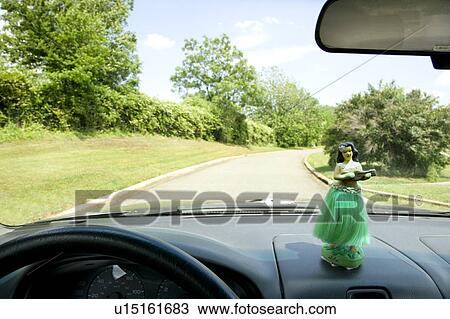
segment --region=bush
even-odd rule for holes
[[[40,124],[47,128],[61,130],[100,130],[112,128],[119,121],[119,112],[123,94],[111,89],[107,86],[93,85],[89,79],[75,69],[70,71],[47,74],[39,74],[15,67],[0,67],[0,125],[3,126],[10,122],[21,126],[33,123]]]
[[[40,125],[36,124],[31,124],[28,126],[20,127],[10,122],[0,129],[0,143],[4,143],[8,142],[24,140],[39,139],[44,137],[50,133],[46,130]]]
[[[23,70],[1,68],[0,73],[0,127],[12,124],[5,132],[5,140],[14,139],[14,134],[24,134],[19,128],[33,124],[40,128],[63,131],[80,131],[85,132],[118,130],[122,132],[159,134],[165,136],[174,136],[189,139],[199,139],[229,143],[262,145],[273,143],[273,131],[268,127],[253,121],[247,121],[245,115],[232,108],[219,107],[199,96],[188,96],[180,103],[158,100],[133,90],[126,91],[114,90],[104,85],[93,85],[90,79],[75,69],[58,73],[42,74],[39,77]]]
[[[75,130],[102,130],[109,129],[115,126],[120,119],[120,110],[123,103],[126,103],[126,94],[112,89],[107,86],[93,83],[91,79],[86,74],[79,70],[73,68],[73,70],[56,73],[47,74],[47,80],[44,81],[40,89],[40,101],[39,105],[44,112],[44,116],[42,123],[47,127],[54,129],[66,130],[70,129]]]
[[[246,121],[248,131],[247,144],[254,145],[267,145],[274,144],[274,131],[269,127],[261,123],[256,122],[251,120]]]
[[[37,96],[34,84],[37,80],[35,76],[32,73],[20,68],[6,68],[0,65],[0,126],[4,126],[11,121],[20,124],[28,124],[38,120],[39,119],[39,115],[34,107]]]
[[[120,96],[119,110],[119,121],[116,126],[121,130],[129,132],[145,133],[149,133],[151,134],[156,132],[159,124],[155,115],[156,101],[149,97],[139,93],[130,93],[126,95]]]
[[[290,123],[281,122],[276,125],[274,130],[276,142],[278,146],[285,148],[296,147],[303,146],[303,140],[302,136],[305,132],[305,127],[300,123],[296,123],[288,122]]]
[[[197,99],[192,99],[186,100],[181,103],[176,103],[168,101],[160,101],[142,94],[138,93],[122,97],[120,113],[120,129],[134,132],[159,134],[165,136],[175,136],[188,139],[202,139],[211,141],[215,139],[216,134],[219,129],[219,120],[210,112],[206,101]]]
[[[322,109],[315,107],[308,110],[299,110],[290,112],[290,114],[279,119],[274,125],[275,138],[278,146],[287,148],[292,147],[313,147],[319,145],[322,139],[327,126],[329,126],[329,122],[327,120],[323,119],[320,113]]]
[[[192,118],[194,122],[192,123],[194,127],[195,132],[194,133],[195,138],[204,139],[202,140],[213,141],[217,139],[218,133],[220,129],[220,121],[218,117],[213,113],[214,108],[213,104],[199,97],[189,97],[182,101],[184,102],[180,105],[190,112]]]
[[[439,171],[450,162],[444,154],[450,144],[450,120],[449,113],[450,107],[438,107],[437,102],[434,98],[418,90],[414,90],[408,93],[393,83],[389,84],[382,84],[377,88],[370,86],[367,92],[356,94],[350,99],[340,104],[336,110],[336,123],[327,133],[325,140],[325,150],[330,156],[330,165],[334,164],[337,145],[341,142],[348,140],[355,142],[362,160],[375,165],[379,165],[384,171],[396,175],[403,175],[428,176],[432,180]]]
[[[229,143],[241,145],[246,145],[247,142],[248,132],[246,120],[246,117],[240,110],[233,102],[224,100],[219,98],[213,99],[211,112],[219,119],[219,128],[216,137],[216,141],[224,143]]]

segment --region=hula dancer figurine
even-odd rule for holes
[[[333,266],[341,266],[349,270],[357,268],[361,265],[364,258],[362,246],[369,244],[370,239],[368,231],[367,213],[365,208],[365,204],[361,195],[361,189],[357,182],[360,180],[366,180],[377,174],[374,170],[363,171],[361,164],[358,161],[358,152],[352,142],[346,142],[339,145],[337,153],[337,162],[334,173],[334,178],[336,181],[330,188],[320,209],[321,213],[315,225],[314,232],[314,236],[320,239],[324,242],[321,258],[329,263]]]

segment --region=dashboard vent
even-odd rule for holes
[[[390,299],[389,293],[384,289],[380,288],[360,288],[356,289],[348,289],[346,298],[349,299]]]

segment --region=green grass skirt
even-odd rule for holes
[[[348,187],[341,187],[337,185],[333,185],[329,190],[320,209],[321,213],[316,221],[314,229],[314,236],[326,243],[341,245],[350,245],[360,247],[364,245],[369,244],[370,240],[368,229],[368,218],[367,213],[360,189]]]

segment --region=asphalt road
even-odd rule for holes
[[[296,193],[295,200],[299,201],[310,200],[315,194],[319,194],[323,197],[327,191],[328,187],[318,180],[307,171],[303,164],[304,157],[316,150],[289,150],[275,152],[254,154],[239,158],[230,160],[210,167],[203,168],[187,175],[181,176],[166,182],[152,186],[149,190],[156,191],[166,190],[175,191],[186,191],[205,192],[224,192],[229,195],[235,200],[240,193],[247,192],[264,192],[273,194],[274,192],[291,193]]]

